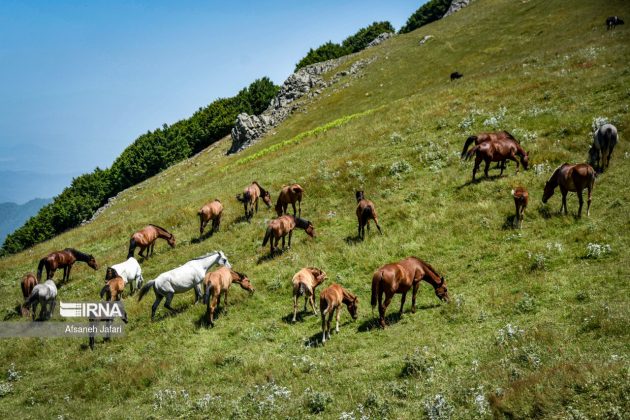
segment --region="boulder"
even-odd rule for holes
[[[443,17],[446,17],[460,10],[470,4],[472,0],[453,0],[449,8]]]

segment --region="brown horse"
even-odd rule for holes
[[[364,191],[356,191],[355,196],[356,196],[357,204],[356,213],[358,221],[358,235],[359,239],[364,239],[366,225],[369,233],[369,222],[371,218],[374,222],[380,234],[382,234],[381,228],[378,223],[378,219],[374,204],[373,202],[364,198]]]
[[[326,338],[330,339],[331,321],[336,311],[336,333],[339,333],[339,321],[341,312],[340,308],[342,304],[346,305],[353,320],[357,320],[358,298],[347,290],[338,284],[333,284],[320,293],[320,309],[322,324],[322,344],[326,342]],[[328,319],[325,318],[328,313]]]
[[[237,195],[236,199],[244,204],[245,216],[248,221],[254,216],[254,210],[258,212],[258,200],[260,197],[269,209],[271,205],[271,198],[270,193],[260,186],[257,181],[253,181],[252,184],[245,188],[242,194]]]
[[[100,294],[101,299],[105,298],[106,301],[114,302],[115,301],[121,301],[125,286],[125,282],[123,278],[119,276],[117,276],[108,280],[103,288],[101,289]],[[105,322],[106,326],[111,326],[113,319],[111,318],[98,320],[90,318],[89,321],[91,327],[98,329],[97,322]],[[92,351],[94,349],[95,341],[95,336],[90,333],[89,340],[89,346]],[[123,316],[121,319],[124,323],[128,323],[127,312],[123,309]],[[104,342],[110,340],[109,334],[106,334],[104,338]]]
[[[562,203],[560,213],[564,207],[565,215],[568,214],[566,200],[567,192],[576,192],[578,197],[579,204],[578,217],[581,217],[583,202],[582,192],[586,188],[588,189],[587,212],[587,216],[590,216],[590,207],[592,199],[592,192],[596,176],[595,170],[589,164],[571,164],[565,163],[556,169],[544,187],[544,192],[542,202],[547,203],[548,199],[553,195],[556,187],[559,186],[562,194]]]
[[[233,282],[240,285],[242,289],[253,293],[255,290],[247,276],[223,266],[216,270],[206,274],[204,280],[204,302],[207,306],[208,323],[214,327],[214,318],[215,310],[219,305],[222,292],[224,296],[224,311],[227,315],[228,299],[228,290]],[[209,298],[212,294],[212,299]]]
[[[409,257],[396,263],[387,264],[381,267],[374,272],[372,280],[372,285],[371,304],[374,309],[378,300],[379,318],[379,323],[382,328],[386,327],[385,316],[386,309],[389,305],[394,294],[401,293],[402,297],[399,315],[402,316],[407,292],[413,287],[412,298],[412,313],[416,311],[416,295],[421,280],[425,281],[434,287],[436,296],[441,300],[448,302],[449,299],[447,287],[443,277],[438,274],[429,264],[415,257]],[[382,297],[385,293],[385,299],[383,303]]]
[[[282,216],[283,214],[287,214],[288,205],[291,204],[294,214],[292,215],[296,216],[296,207],[295,205],[296,201],[298,203],[299,211],[297,215],[299,218],[301,215],[301,202],[304,190],[299,184],[293,183],[295,184],[287,185],[283,186],[279,194],[275,208],[277,213],[278,217]]]
[[[212,219],[212,228],[211,232],[214,233],[219,230],[221,218],[223,210],[223,206],[219,199],[216,199],[206,204],[198,211],[198,215],[200,220],[200,236],[203,236],[203,232],[208,222]]]
[[[282,246],[283,250],[285,246],[285,238],[288,233],[288,247],[291,247],[291,239],[293,230],[297,227],[305,230],[306,233],[311,237],[315,237],[314,227],[310,221],[289,215],[283,215],[269,222],[262,245],[265,246],[268,241],[270,242],[270,253],[273,254],[274,250],[278,248],[278,244],[281,238],[282,240]]]
[[[21,283],[21,288],[23,296],[25,303],[31,294],[33,289],[38,283],[37,279],[34,274],[29,272],[22,278]],[[29,310],[25,305],[20,305],[20,311],[22,316],[27,317],[31,314]]]
[[[460,156],[462,159],[468,156],[467,155],[468,148],[473,142],[476,146],[486,142],[498,140],[502,140],[506,139],[516,141],[516,139],[509,132],[505,131],[499,131],[497,132],[480,133],[476,135],[469,136],[465,142],[462,152]]]
[[[294,309],[292,322],[296,322],[298,299],[300,296],[304,295],[305,300],[304,305],[304,311],[306,311],[307,301],[309,301],[315,315],[317,314],[314,301],[315,290],[317,286],[324,282],[327,277],[326,273],[322,270],[314,267],[306,267],[297,272],[292,278],[293,290],[293,305]]]
[[[38,282],[41,282],[41,277],[43,269],[45,266],[47,275],[46,279],[52,279],[56,270],[60,268],[64,268],[64,272],[62,282],[68,281],[73,264],[77,261],[85,262],[89,266],[95,270],[97,270],[98,266],[95,259],[92,255],[86,254],[72,248],[67,248],[61,251],[55,251],[40,260],[38,265],[37,278]]]
[[[519,173],[519,162],[516,158],[518,155],[525,170],[528,170],[528,154],[519,144],[512,140],[504,139],[500,140],[496,140],[482,143],[474,147],[467,154],[467,158],[476,154],[475,164],[472,177],[473,181],[482,161],[485,161],[485,166],[484,173],[487,178],[490,162],[501,162],[507,159],[512,160],[516,163],[516,173]],[[501,176],[505,167],[501,166],[501,172]]]
[[[133,257],[135,248],[140,247],[139,256],[146,258],[152,255],[154,251],[155,241],[158,239],[165,239],[171,248],[175,248],[175,236],[159,226],[151,224],[134,233],[130,239],[129,249],[127,258]],[[144,251],[146,255],[143,254]]]
[[[528,204],[528,192],[526,188],[519,186],[512,190],[511,192],[514,199],[515,207],[516,208],[515,221],[516,225],[520,228],[522,228],[522,223],[524,216],[524,211]]]

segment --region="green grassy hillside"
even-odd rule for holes
[[[141,263],[147,280],[210,250],[223,249],[236,269],[248,274],[257,290],[252,297],[236,287],[231,290],[229,314],[220,314],[213,329],[205,328],[203,305],[192,306],[193,292],[174,297],[177,316],[160,307],[156,322],[150,322],[151,293],[144,301],[125,300],[130,319],[126,336],[88,350],[85,340],[43,339],[2,340],[0,348],[0,373],[18,371],[19,380],[0,377],[0,413],[23,418],[157,418],[161,417],[302,418],[450,418],[627,418],[630,407],[628,334],[629,310],[629,220],[626,212],[630,199],[626,178],[630,170],[628,145],[630,86],[630,37],[628,25],[606,32],[605,17],[628,12],[627,2],[478,0],[460,13],[357,54],[356,59],[377,56],[360,77],[333,85],[260,142],[240,154],[227,157],[228,139],[128,190],[95,221],[21,253],[0,260],[0,305],[8,315],[21,297],[17,280],[48,252],[69,246],[94,254],[102,267],[125,260],[129,235],[149,222],[170,228],[178,238],[175,250],[159,241],[154,258]],[[420,288],[417,313],[411,314],[409,298],[402,320],[392,315],[388,329],[377,329],[369,303],[371,274],[378,266],[409,255],[420,256],[445,275],[453,302],[441,305],[427,284]],[[622,135],[608,171],[597,178],[590,218],[576,219],[577,201],[574,193],[568,197],[569,217],[559,216],[560,192],[545,206],[540,203],[544,183],[558,164],[586,160],[592,121],[599,116],[614,122]],[[270,260],[261,245],[266,223],[274,214],[263,207],[250,224],[241,221],[242,207],[233,197],[254,179],[272,191],[274,201],[282,184],[297,182],[307,189],[301,212],[317,227],[314,241],[296,231],[291,249]],[[353,323],[344,308],[341,332],[323,347],[318,345],[320,319],[307,314],[293,326],[287,320],[292,311],[290,278],[307,264],[323,268],[330,277],[359,295],[359,319]],[[472,164],[458,158],[467,135],[497,128],[511,131],[530,154],[531,170],[515,175],[512,163],[505,175],[470,184]],[[63,301],[96,299],[105,271],[95,272],[80,263],[74,267],[71,281],[59,290]],[[354,189],[362,188],[378,208],[384,236],[370,233],[364,242],[356,242]],[[217,196],[226,206],[221,232],[199,243],[196,210]],[[518,184],[529,188],[531,199],[522,231],[509,228],[514,205],[509,191]],[[610,252],[589,253],[588,244],[610,245]],[[447,76],[458,69],[465,77],[451,84]],[[394,315],[401,299],[397,295],[388,311]],[[434,36],[425,45],[418,43],[427,34]]]

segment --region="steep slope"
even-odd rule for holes
[[[240,154],[227,157],[228,138],[128,191],[92,223],[0,262],[1,305],[8,314],[20,297],[16,281],[49,251],[70,246],[95,254],[102,267],[125,259],[129,234],[151,221],[173,230],[178,239],[175,250],[158,243],[155,257],[142,263],[146,280],[210,250],[223,249],[237,270],[247,273],[257,290],[252,297],[235,288],[231,291],[229,314],[221,313],[213,329],[205,328],[203,307],[192,305],[193,293],[175,296],[174,305],[181,311],[172,317],[161,307],[157,322],[149,322],[152,295],[141,302],[125,300],[130,319],[126,336],[89,352],[82,340],[6,339],[0,348],[1,370],[16,369],[23,378],[2,385],[13,390],[0,398],[0,411],[27,418],[47,416],[82,417],[307,417],[322,409],[326,418],[390,418],[553,417],[585,416],[608,418],[628,412],[628,222],[624,209],[630,198],[625,176],[630,168],[625,134],[630,127],[628,115],[630,35],[625,27],[606,32],[604,18],[628,10],[624,2],[560,1],[479,0],[454,15],[356,55],[356,60],[377,56],[360,78],[332,86],[260,141]],[[584,161],[590,142],[591,122],[598,116],[614,121],[623,136],[608,171],[597,178],[591,218],[560,217],[558,192],[546,207],[540,203],[543,185],[553,169],[565,161]],[[423,257],[445,275],[453,303],[441,305],[427,285],[420,287],[417,313],[391,318],[390,328],[377,330],[369,305],[371,274],[378,266],[408,255]],[[294,181],[307,188],[301,212],[314,223],[318,236],[314,241],[297,231],[290,250],[270,260],[261,245],[265,222],[273,213],[263,207],[250,224],[241,222],[242,207],[232,198],[254,179],[272,191],[274,200],[281,185]],[[301,267],[314,264],[359,295],[359,320],[352,324],[344,311],[341,330],[325,347],[317,346],[320,320],[306,314],[295,326],[287,322],[291,312],[290,277]],[[470,184],[472,163],[459,161],[462,143],[469,134],[494,128],[510,130],[530,153],[532,169],[515,176],[512,163],[505,176]],[[376,203],[385,235],[370,233],[364,242],[355,241],[354,190],[360,188]],[[104,274],[77,264],[71,282],[59,290],[64,301],[96,299]],[[227,210],[219,233],[199,243],[196,210],[215,196],[223,201]],[[509,191],[516,185],[527,185],[532,196],[522,232],[507,228],[514,206]],[[597,256],[587,244],[609,245],[611,251]],[[465,77],[451,84],[448,74],[459,69]],[[571,194],[568,205],[574,215],[577,199]],[[400,297],[395,298],[389,311],[395,314]],[[418,44],[425,35],[434,36],[426,44]]]

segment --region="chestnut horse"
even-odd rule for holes
[[[165,239],[171,248],[175,248],[175,236],[167,231],[163,228],[157,225],[149,224],[149,225],[133,234],[130,240],[129,249],[127,258],[130,258],[134,256],[135,247],[140,247],[139,256],[146,258],[152,255],[154,251],[155,241],[158,239]],[[144,251],[146,255],[142,255]]]
[[[296,322],[298,299],[300,296],[304,295],[304,312],[307,308],[307,301],[310,302],[314,314],[317,314],[314,301],[315,290],[317,286],[324,282],[327,277],[326,273],[321,269],[313,267],[306,267],[297,272],[292,278],[293,290],[293,305],[294,309],[292,322]]]
[[[364,191],[356,191],[355,196],[356,196],[357,204],[356,213],[358,221],[358,235],[359,239],[364,239],[366,225],[369,233],[369,220],[372,219],[376,225],[377,229],[381,235],[382,233],[381,229],[378,223],[378,219],[374,204],[373,202],[364,198]]]
[[[311,237],[315,237],[314,227],[310,221],[289,215],[284,215],[270,221],[262,244],[264,247],[269,240],[270,244],[270,253],[273,254],[274,250],[278,248],[278,244],[281,238],[282,240],[282,246],[283,250],[285,246],[285,238],[288,233],[288,247],[291,247],[291,239],[293,230],[297,227],[305,230],[306,233]]]
[[[214,233],[219,230],[221,218],[223,210],[223,206],[219,199],[216,199],[206,204],[198,211],[198,215],[200,220],[200,236],[202,236],[205,228],[208,222],[212,219],[212,228],[211,232]]]
[[[524,211],[528,204],[528,192],[526,188],[519,186],[512,190],[511,193],[514,199],[515,206],[516,210],[515,219],[515,223],[517,227],[522,228],[522,223],[524,216]]]
[[[252,184],[245,188],[242,194],[237,195],[236,199],[244,204],[245,216],[248,221],[254,216],[254,210],[258,212],[258,200],[260,197],[269,209],[271,205],[271,198],[270,193],[260,186],[257,181],[253,181]]]
[[[586,188],[588,189],[587,212],[587,216],[590,216],[590,207],[592,199],[592,192],[596,176],[595,170],[589,164],[571,164],[565,163],[556,169],[544,187],[544,192],[542,202],[546,203],[553,194],[556,187],[559,186],[562,194],[562,203],[560,213],[564,207],[565,215],[568,214],[566,202],[566,197],[568,192],[576,192],[578,197],[579,204],[578,217],[581,217],[583,202],[582,192]]]
[[[31,294],[33,289],[38,283],[37,279],[33,273],[28,273],[21,279],[21,288],[23,296],[25,302]],[[30,312],[23,304],[21,307],[21,315],[28,318]]]
[[[372,285],[371,304],[374,309],[378,300],[379,318],[379,323],[382,328],[386,327],[385,316],[386,309],[389,305],[394,294],[398,293],[402,294],[400,310],[399,314],[402,316],[407,292],[413,287],[412,298],[412,312],[415,313],[416,309],[416,295],[421,280],[425,281],[434,287],[436,296],[441,300],[448,302],[449,299],[447,287],[443,277],[438,274],[429,264],[415,257],[409,257],[396,263],[387,264],[381,267],[374,272],[372,280]],[[382,297],[385,293],[385,299],[383,303]]]
[[[89,266],[95,270],[97,270],[98,266],[95,259],[92,255],[86,254],[72,248],[67,248],[61,251],[55,251],[40,260],[38,265],[37,278],[38,282],[41,282],[41,277],[43,269],[45,266],[47,275],[46,279],[52,279],[56,270],[60,268],[64,268],[64,272],[62,282],[68,281],[73,264],[77,261],[85,262]]]
[[[275,208],[277,213],[278,217],[282,216],[283,214],[287,214],[288,205],[291,204],[293,211],[293,215],[296,216],[296,209],[295,203],[297,202],[299,210],[297,216],[300,217],[301,215],[301,202],[304,190],[299,184],[293,183],[295,184],[287,185],[283,186],[279,194]]]
[[[125,282],[123,278],[119,276],[117,276],[108,280],[100,292],[101,300],[105,295],[107,301],[118,301],[122,299],[122,295],[124,291],[125,287]]]
[[[322,344],[326,342],[326,338],[330,339],[331,321],[336,311],[336,326],[335,331],[339,334],[339,322],[341,311],[341,305],[345,303],[353,320],[357,320],[358,298],[347,290],[338,284],[333,284],[320,293],[320,309],[322,324]],[[326,314],[328,314],[328,318],[326,321]]]
[[[516,173],[519,173],[519,162],[516,158],[518,155],[525,170],[528,170],[528,154],[519,144],[512,140],[504,139],[481,143],[470,150],[467,154],[467,158],[476,155],[475,164],[471,180],[475,181],[475,175],[479,168],[482,161],[485,161],[485,166],[484,173],[487,178],[488,176],[489,165],[491,161],[496,162],[501,162],[507,159],[512,160],[516,163]],[[505,167],[501,166],[501,172],[501,176]]]
[[[233,282],[240,285],[242,289],[253,293],[255,290],[247,276],[245,274],[239,273],[224,266],[216,270],[206,274],[204,278],[204,302],[207,306],[208,324],[214,327],[214,316],[216,308],[219,306],[221,294],[224,296],[224,313],[227,314],[228,300],[228,290]],[[213,297],[210,299],[210,294]]]
[[[497,131],[499,132],[480,133],[476,135],[469,136],[465,142],[462,152],[460,156],[462,159],[468,156],[467,155],[468,147],[473,143],[476,145],[491,141],[507,139],[517,141],[509,132],[505,131]]]

